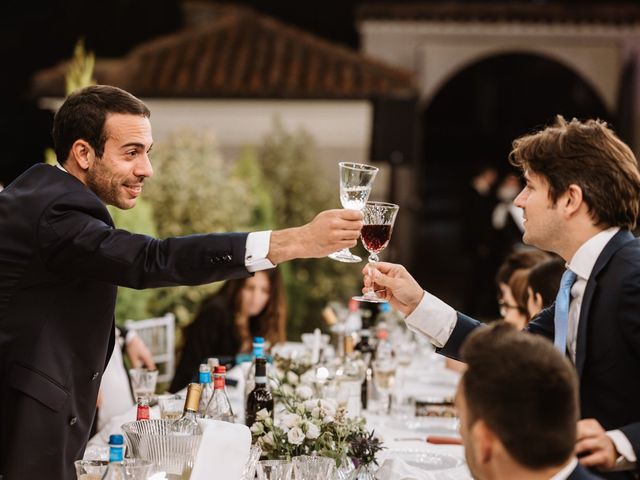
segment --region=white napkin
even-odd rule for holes
[[[203,436],[196,457],[191,475],[191,480],[210,480],[214,474],[216,478],[225,479],[240,479],[249,454],[251,439],[250,429],[244,425],[206,419],[199,419],[198,423],[203,431]]]

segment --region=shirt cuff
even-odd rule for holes
[[[259,271],[273,268],[276,266],[267,259],[267,255],[269,250],[271,231],[262,231],[260,232],[253,232],[248,234],[246,242],[245,261],[245,265],[248,271],[253,273]]]
[[[429,339],[436,347],[441,348],[446,344],[449,339],[457,321],[457,313],[453,308],[438,298],[425,291],[422,299],[414,311],[405,318],[405,322],[409,328],[415,332],[426,335]]]
[[[611,439],[619,455],[615,465],[612,470],[625,470],[633,468],[635,463],[637,462],[637,458],[629,440],[621,430],[606,431],[607,436]]]

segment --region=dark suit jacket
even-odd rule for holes
[[[602,478],[602,477],[597,476],[586,469],[579,464],[576,467],[567,478],[566,480],[598,480]]]
[[[246,234],[222,234],[196,235],[160,240],[115,229],[107,210],[99,198],[74,177],[54,167],[40,164],[28,170],[0,193],[0,474],[7,480],[37,479],[75,479],[73,461],[82,456],[95,411],[98,387],[114,342],[114,309],[117,285],[135,288],[198,284],[249,275],[244,265]]]
[[[581,417],[598,419],[606,430],[620,429],[631,442],[636,456],[640,460],[640,242],[629,231],[621,230],[609,241],[598,258],[586,286],[581,308],[578,330],[576,354],[576,367],[580,384]],[[458,314],[458,320],[450,339],[439,352],[456,359],[463,340],[480,323],[462,314]],[[554,306],[550,306],[531,321],[527,328],[531,332],[543,335],[553,341],[554,335]]]

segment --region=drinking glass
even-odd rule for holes
[[[158,396],[158,403],[160,411],[160,415],[161,419],[176,420],[182,416],[185,399],[183,396],[176,394],[172,395],[164,395]]]
[[[292,458],[295,480],[324,480],[332,477],[335,466],[335,460],[328,457],[318,456],[303,455]]]
[[[129,372],[134,396],[136,400],[140,397],[151,399],[155,391],[158,374],[158,369],[136,368],[129,369]]]
[[[365,206],[369,196],[374,179],[379,169],[370,165],[345,162],[339,162],[340,184],[340,198],[341,204],[345,209],[362,210]],[[352,254],[348,248],[346,248],[328,255],[330,259],[348,263],[355,263],[363,261],[360,257]]]
[[[149,476],[153,473],[154,465],[152,461],[139,458],[127,458],[122,461],[120,466],[121,468],[122,480],[147,480]]]
[[[263,460],[258,462],[257,467],[257,472],[258,480],[292,480],[293,465],[291,461],[283,460]]]
[[[107,473],[109,462],[105,460],[76,460],[74,464],[78,480],[102,480]]]
[[[262,453],[261,448],[257,445],[252,445],[250,448],[249,456],[245,464],[241,478],[241,480],[255,480],[257,463]]]
[[[382,406],[381,413],[389,413],[391,404],[390,399],[392,390],[395,382],[396,370],[396,362],[390,358],[383,360],[374,360],[372,364],[375,386],[381,394],[382,400]]]
[[[388,244],[390,239],[397,213],[399,209],[399,205],[383,202],[367,202],[363,211],[364,217],[364,225],[361,232],[361,239],[364,247],[370,254],[368,258],[369,267],[379,260],[378,255]],[[388,301],[379,297],[375,294],[373,283],[365,295],[354,296],[354,300],[376,303],[385,303]]]

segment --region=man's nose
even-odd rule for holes
[[[141,177],[151,177],[153,174],[153,169],[150,160],[149,155],[145,154],[138,163],[134,171],[134,175]]]

